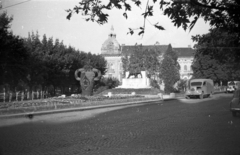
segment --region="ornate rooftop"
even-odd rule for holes
[[[116,33],[114,31],[113,25],[111,28],[110,34],[109,32],[108,39],[102,44],[101,53],[103,55],[121,55],[121,49],[120,45],[116,39]]]

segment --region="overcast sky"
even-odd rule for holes
[[[109,12],[110,16],[107,24],[101,25],[91,22],[86,22],[81,14],[74,14],[70,21],[66,19],[67,13],[65,10],[72,8],[81,0],[8,0],[0,0],[4,9],[0,10],[1,13],[6,10],[9,15],[13,15],[12,30],[14,34],[23,37],[27,37],[29,32],[38,32],[41,37],[45,33],[49,39],[49,37],[57,38],[63,41],[65,45],[70,45],[84,52],[91,52],[96,54],[100,54],[102,44],[108,37],[112,25],[117,36],[117,39],[120,44],[131,45],[139,44],[148,45],[152,45],[158,42],[163,45],[170,44],[174,47],[188,47],[189,45],[193,46],[194,44],[191,39],[192,35],[208,33],[209,25],[202,20],[199,20],[191,32],[185,31],[181,28],[174,27],[170,20],[158,9],[158,5],[155,6],[156,14],[154,17],[149,18],[146,24],[146,31],[143,37],[137,35],[137,31],[135,35],[127,35],[128,28],[137,28],[143,25],[143,18],[141,15],[144,11],[145,5],[143,4],[141,9],[136,7],[132,8],[133,11],[129,12],[127,21],[122,15],[124,11],[115,9]],[[151,25],[158,22],[167,30],[161,31],[155,28]],[[110,0],[102,0],[106,2]]]

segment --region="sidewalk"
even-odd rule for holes
[[[83,107],[60,109],[52,110],[40,111],[30,112],[22,113],[12,114],[8,114],[0,115],[0,119],[3,118],[9,118],[24,117],[28,117],[30,118],[37,115],[44,115],[58,113],[68,112],[79,111],[91,110],[95,109],[111,107],[124,106],[135,104],[143,104],[149,102],[167,101],[183,98],[184,97],[173,97],[175,98],[168,96],[170,95],[163,95],[163,99],[155,97],[154,99],[153,96],[147,96],[145,97],[150,99],[148,100],[141,101],[137,101],[122,103],[118,103],[103,105],[87,106]]]

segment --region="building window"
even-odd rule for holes
[[[184,65],[184,70],[187,71],[187,65]]]
[[[109,63],[108,66],[108,72],[110,73],[114,73],[115,72],[113,67],[113,63]]]

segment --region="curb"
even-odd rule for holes
[[[74,108],[62,109],[54,110],[42,111],[34,112],[22,113],[14,114],[4,115],[0,115],[0,119],[8,118],[12,118],[27,117],[32,118],[34,116],[39,116],[43,115],[52,114],[68,112],[79,111],[83,111],[97,109],[112,107],[124,106],[136,104],[142,104],[150,102],[167,101],[175,100],[180,99],[183,97],[178,97],[176,98],[172,98],[160,99],[141,101],[130,102],[115,104],[102,105],[96,106],[92,106],[84,107]]]

